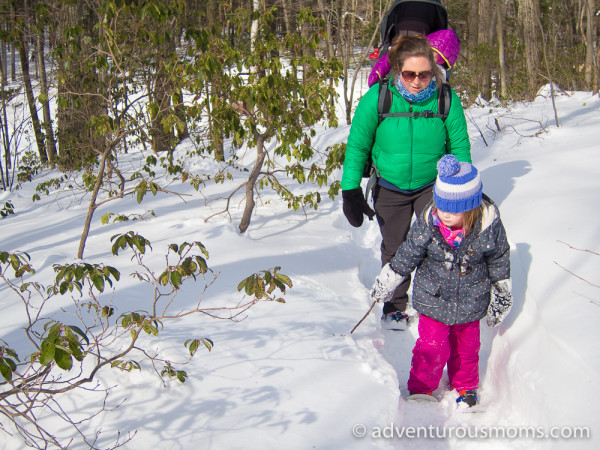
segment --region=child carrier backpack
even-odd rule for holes
[[[446,8],[442,5],[440,0],[395,0],[381,22],[381,42],[378,54],[380,58],[385,55],[394,37],[401,34],[417,34],[426,35],[447,29],[448,17]],[[384,76],[379,79],[379,89],[378,112],[379,122],[388,117],[410,117],[441,118],[444,122],[448,116],[451,103],[451,94],[449,85],[444,82],[438,92],[438,114],[431,111],[403,113],[389,113],[392,101],[392,94],[388,87],[389,77]],[[370,180],[367,185],[366,198],[376,180],[376,173],[372,163],[371,153],[369,156],[362,175]]]
[[[446,8],[442,5],[440,0],[395,0],[381,22],[380,37],[381,35],[379,53],[380,56],[386,53],[394,37],[400,34],[417,34],[426,35],[447,28],[448,17]]]

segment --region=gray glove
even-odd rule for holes
[[[375,281],[371,290],[370,296],[373,301],[384,302],[390,300],[397,286],[401,284],[404,279],[405,278],[392,269],[388,263],[382,269]]]
[[[499,325],[509,313],[513,303],[511,292],[511,278],[498,281],[492,284],[490,294],[490,303],[487,312],[487,325],[491,327],[495,327]]]

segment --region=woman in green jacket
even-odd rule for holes
[[[361,227],[365,214],[371,219],[376,214],[382,237],[381,250],[382,266],[390,261],[408,234],[413,214],[419,215],[432,198],[432,190],[437,174],[436,162],[448,153],[455,155],[459,161],[471,162],[469,137],[463,109],[456,93],[451,90],[451,102],[447,118],[419,116],[423,111],[438,113],[438,91],[441,87],[442,76],[429,42],[425,37],[400,35],[396,37],[389,51],[388,57],[394,73],[387,86],[393,95],[389,113],[417,113],[417,116],[387,117],[380,122],[378,114],[379,84],[373,85],[360,101],[355,112],[347,144],[342,180],[343,212],[352,226]],[[397,288],[391,300],[385,303],[383,308],[382,325],[385,329],[406,329],[408,317],[405,312],[408,304],[407,290],[410,284],[410,276]],[[360,186],[364,167],[370,155],[378,177],[373,193],[375,212],[371,209],[365,199]]]

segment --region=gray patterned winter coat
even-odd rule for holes
[[[490,284],[510,278],[509,246],[497,206],[484,194],[484,212],[458,248],[450,246],[433,223],[432,204],[428,205],[410,230],[407,239],[398,250],[390,263],[391,269],[405,277],[417,268],[413,284],[413,306],[419,313],[449,325],[468,323],[485,317],[490,300]]]

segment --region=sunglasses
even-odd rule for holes
[[[403,71],[402,70],[401,75],[404,80],[408,82],[413,82],[415,78],[418,78],[420,81],[427,82],[431,80],[433,76],[433,72],[429,71],[420,72],[408,71]]]

